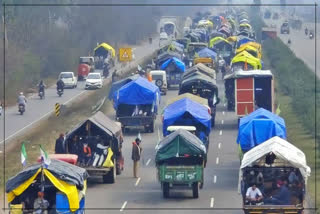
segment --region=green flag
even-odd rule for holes
[[[280,104],[279,104],[276,110],[276,114],[279,115],[280,115],[281,111],[280,108]]]
[[[27,155],[25,147],[25,146],[24,142],[21,147],[21,162],[24,168],[25,165],[26,167],[27,161]]]

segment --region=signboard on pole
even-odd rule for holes
[[[125,62],[132,61],[132,48],[120,48],[119,51],[119,59],[121,62]]]

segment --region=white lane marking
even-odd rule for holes
[[[126,206],[127,205],[127,201],[125,201],[122,206],[120,210],[120,212],[122,212]]]
[[[148,166],[151,160],[152,159],[148,159],[147,163],[146,161],[146,166]]]
[[[223,121],[222,119],[221,124],[224,124],[224,120]]]
[[[136,186],[138,186],[139,182],[140,182],[141,178],[139,177],[136,182],[135,185]]]
[[[214,175],[213,183],[216,183],[217,179],[217,177],[218,176]]]
[[[213,208],[214,204],[214,198],[212,196],[210,203],[210,208]]]
[[[222,130],[220,130],[219,134],[221,137],[222,134]]]
[[[225,112],[223,110],[222,114],[225,115]]]
[[[221,143],[219,143],[218,146],[219,150],[221,147]]]
[[[54,110],[48,112],[38,119],[32,122],[23,128],[18,131],[17,131],[9,136],[4,140],[0,142],[1,145],[4,141],[6,141],[11,138],[13,137],[24,130],[36,123],[40,121],[44,118],[48,116],[50,114],[54,112]],[[62,104],[65,105],[82,94],[86,92],[87,91],[84,91],[79,94],[71,98],[67,101],[64,103]]]
[[[219,162],[219,157],[217,157],[216,159],[216,163],[218,166]]]

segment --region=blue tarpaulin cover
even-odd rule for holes
[[[182,61],[175,57],[173,57],[169,59],[164,62],[161,66],[161,70],[165,70],[170,64],[170,63],[174,63],[181,72],[184,72],[185,70],[185,65]]]
[[[237,142],[240,146],[243,152],[245,152],[275,136],[277,136],[281,138],[286,139],[286,127],[284,119],[276,115],[269,111],[262,108],[258,109],[247,116],[240,119],[238,135]]]
[[[206,133],[208,136],[211,130],[211,116],[208,111],[208,108],[201,104],[193,101],[187,98],[183,98],[183,99],[177,101],[171,104],[164,109],[163,120],[163,132],[164,136],[168,135],[167,127],[168,127],[174,124],[177,125],[192,125],[194,126],[198,124],[201,124],[206,127]],[[187,112],[193,117],[192,120],[188,120],[182,119],[182,116]]]
[[[249,42],[253,42],[256,41],[247,37],[244,37],[240,39],[239,40],[237,43],[237,48],[241,47],[240,46]]]
[[[140,77],[141,76],[137,74],[132,76],[131,76],[124,79],[122,79],[113,83],[112,84],[111,88],[109,92],[108,99],[111,100],[112,100],[115,94],[120,88],[133,80],[134,80]]]
[[[216,59],[217,53],[212,50],[209,49],[209,48],[205,48],[201,50],[198,52],[199,57],[204,58],[210,58],[214,60]]]
[[[142,77],[140,77],[122,86],[114,96],[114,108],[116,109],[119,104],[137,105],[150,104],[155,104],[157,108],[158,101],[159,103],[160,101],[160,92],[158,87],[154,84],[150,82],[146,79]]]

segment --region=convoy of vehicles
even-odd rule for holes
[[[43,157],[39,158],[38,163],[24,169],[5,184],[10,209],[22,209],[22,203],[34,203],[38,189],[43,189],[50,203],[49,209],[59,212],[84,213],[86,185],[88,176],[101,176],[103,183],[115,183],[117,176],[124,170],[124,159],[122,154],[123,134],[141,128],[152,134],[155,130],[155,123],[160,106],[161,92],[165,95],[169,89],[178,89],[176,96],[166,102],[162,114],[162,133],[164,138],[160,139],[156,147],[155,162],[157,170],[157,177],[161,185],[164,198],[168,198],[172,189],[191,189],[193,198],[199,198],[199,190],[204,186],[204,171],[207,161],[210,142],[209,138],[211,130],[215,126],[216,108],[220,101],[218,94],[217,75],[218,70],[222,73],[228,110],[233,111],[238,119],[238,136],[236,142],[239,146],[240,165],[239,174],[239,192],[242,196],[244,213],[290,213],[303,214],[306,184],[310,171],[302,151],[286,141],[287,133],[284,119],[275,114],[274,77],[270,70],[263,70],[262,47],[256,40],[246,12],[242,11],[237,14],[233,11],[225,11],[229,15],[199,17],[192,27],[185,28],[184,37],[174,41],[177,36],[177,24],[168,20],[161,26],[160,41],[154,68],[148,70],[149,78],[141,73],[133,75],[112,83],[108,98],[113,101],[115,112],[115,122],[100,111],[77,125],[66,134],[65,141],[67,154],[54,154],[49,156],[52,161],[50,165],[45,167]],[[103,69],[103,76],[107,77],[111,67],[115,65],[115,49],[106,43],[102,43],[94,49],[94,56],[80,57],[78,69],[78,80],[85,80],[85,89],[102,88],[104,79],[97,70]],[[78,84],[73,72],[61,72],[59,77],[67,87],[75,88]],[[255,184],[263,192],[264,202],[248,199],[247,190]],[[290,192],[291,197],[285,198],[276,196],[277,185],[284,191]],[[263,39],[276,37],[273,31],[263,30]],[[285,22],[281,27],[281,34],[290,32],[289,23]],[[258,176],[262,175],[264,179],[260,184],[251,181]],[[271,11],[265,11],[264,18],[271,19]],[[289,178],[293,172],[297,179],[292,183]],[[25,110],[25,106],[18,106],[21,116]],[[310,30],[308,38],[313,39],[314,31]],[[278,19],[278,13],[273,13],[273,19]],[[58,95],[62,96],[63,90],[57,90]]]

